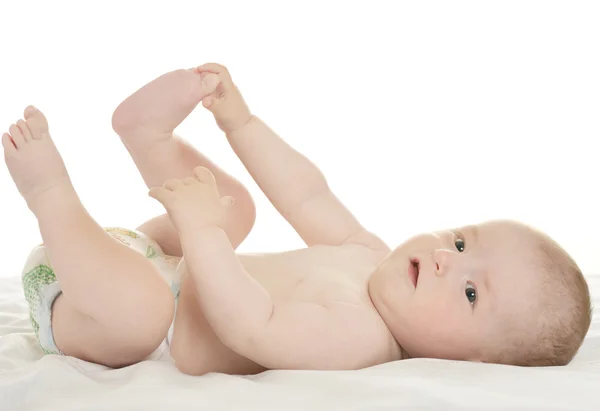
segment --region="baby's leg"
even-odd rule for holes
[[[203,98],[214,90],[218,79],[215,75],[210,75],[202,79],[196,69],[178,70],[163,75],[138,90],[119,105],[113,115],[113,127],[130,153],[148,188],[160,186],[169,178],[184,178],[192,175],[194,167],[201,166],[209,168],[215,176],[220,194],[224,196],[234,196],[236,203],[229,213],[225,230],[235,248],[243,241],[253,226],[255,219],[255,205],[247,189],[237,180],[228,174],[189,144],[173,134],[174,130],[193,110]],[[168,255],[182,255],[177,234],[166,215],[162,215],[137,228],[158,242]]]
[[[2,140],[7,165],[18,189],[37,218],[46,251],[62,291],[52,307],[52,320],[54,339],[59,349],[65,354],[112,367],[125,366],[142,360],[157,348],[168,332],[174,313],[174,301],[169,286],[160,276],[155,266],[139,253],[111,238],[89,215],[75,192],[61,157],[50,136],[45,116],[33,107],[25,109],[25,119],[10,127],[10,136],[4,133]]]

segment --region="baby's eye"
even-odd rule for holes
[[[463,240],[459,238],[455,240],[455,245],[457,249],[459,252],[463,252],[465,248],[465,245],[464,240]]]
[[[465,289],[465,293],[467,298],[471,305],[473,305],[475,303],[477,296],[476,290],[471,284],[467,284]]]

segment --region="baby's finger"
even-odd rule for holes
[[[154,187],[149,190],[149,196],[155,199],[164,205],[169,202],[173,195],[174,194],[170,191],[162,187]]]
[[[203,182],[213,187],[216,187],[216,181],[214,176],[211,171],[207,168],[200,166],[199,166],[194,169],[194,172],[199,181]]]
[[[220,77],[218,75],[211,73],[201,73],[202,82],[202,86],[204,90],[204,93],[209,94],[214,92],[221,81]]]
[[[183,184],[187,186],[191,185],[199,183],[198,182],[198,180],[194,177],[188,177],[183,180]]]
[[[228,69],[224,66],[219,64],[213,63],[207,63],[197,67],[198,72],[202,73],[203,72],[211,72],[219,75],[222,80],[229,84],[232,83],[232,79]]]
[[[170,179],[166,181],[163,185],[164,188],[172,191],[184,186],[183,182],[181,180],[177,179],[173,178],[175,179]]]
[[[215,100],[213,97],[209,95],[202,100],[202,104],[204,108],[209,108]]]

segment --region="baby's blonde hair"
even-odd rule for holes
[[[536,310],[539,314],[530,322],[522,324],[529,329],[506,334],[504,340],[504,348],[490,358],[495,363],[522,366],[556,366],[568,364],[578,351],[590,327],[592,314],[592,309],[588,285],[579,267],[570,255],[555,241],[546,234],[530,228],[534,238],[534,252],[538,254],[534,260],[534,266],[540,277]]]

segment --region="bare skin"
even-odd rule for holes
[[[150,191],[148,195],[163,204],[167,213],[139,226],[170,255],[183,258],[183,277],[170,353],[181,372],[194,375],[216,372],[250,374],[269,369],[357,369],[404,358],[426,357],[485,362],[491,347],[503,351],[498,341],[515,329],[532,330],[537,322],[535,291],[543,279],[531,258],[539,234],[517,222],[496,221],[414,236],[392,250],[372,232],[367,231],[333,194],[319,168],[287,144],[250,111],[225,67],[212,63],[188,70],[179,70],[165,74],[134,93],[114,111],[113,126],[130,153]],[[153,265],[137,252],[114,240],[89,216],[73,188],[62,159],[52,141],[44,114],[30,106],[2,138],[6,163],[16,185],[37,219],[48,254],[63,291],[53,306],[53,332],[57,345],[65,354],[112,367],[126,366],[146,359],[163,341],[175,313],[172,293]],[[235,251],[254,225],[255,209],[249,193],[239,182],[172,132],[200,102],[212,113],[231,146],[265,195],[305,242],[308,248],[279,253],[242,254]]]
[[[245,294],[236,294],[236,312],[227,312],[245,322],[254,315],[254,326],[239,333],[214,305],[205,289],[219,290],[218,284],[206,284],[206,278],[221,279],[226,277],[216,272],[205,276],[201,267],[192,267],[184,278],[174,329],[171,352],[176,364],[183,372],[198,375],[214,371],[244,374],[275,368],[355,369],[400,358],[399,347],[372,305],[367,288],[368,278],[387,251],[379,242],[365,242],[361,231],[330,233],[340,237],[318,242],[317,235],[309,248],[282,253],[255,255],[238,255],[233,252],[254,224],[253,202],[241,185],[188,145],[172,135],[172,131],[205,96],[204,105],[218,107],[217,98],[230,95],[218,89],[215,93],[207,93],[211,86],[197,70],[171,72],[143,88],[124,102],[115,112],[113,123],[149,187],[165,186],[191,175],[195,167],[204,166],[214,178],[219,195],[231,195],[236,201],[222,226],[210,225],[205,227],[219,229],[225,240],[220,242],[208,237],[186,241],[189,236],[197,237],[197,232],[182,232],[173,226],[174,216],[158,218],[140,227],[174,255],[183,254],[188,266],[193,265],[185,251],[186,247],[194,254],[198,245],[208,240],[219,245],[210,252],[226,258],[212,258],[213,272],[234,259],[239,262],[239,269],[230,280],[240,287],[247,282],[254,288]],[[28,107],[24,119],[2,137],[8,166],[17,186],[38,219],[42,236],[64,292],[53,306],[53,331],[57,345],[65,354],[113,367],[125,366],[141,361],[156,349],[166,334],[173,311],[173,302],[167,286],[143,257],[115,241],[86,213],[69,180],[63,162],[50,137],[46,121],[41,112]],[[213,110],[218,124],[228,133],[257,133],[256,127],[249,117],[236,116],[232,106],[243,109],[245,105],[240,99],[219,107],[226,115]],[[296,206],[303,206],[313,188],[308,183],[305,190],[296,190],[283,201],[271,192],[267,194],[277,207],[285,207],[286,218],[295,219],[302,236],[312,236]],[[153,102],[152,95],[163,96],[175,92],[186,103],[170,105],[172,112],[167,117],[164,105]],[[276,309],[275,322],[261,317],[266,302]],[[192,80],[200,90],[190,96],[189,86]],[[204,203],[198,202],[192,206],[201,216]],[[262,338],[259,349],[255,349],[256,338]],[[229,298],[233,295],[217,295],[217,299]],[[237,152],[244,149],[232,144]],[[34,161],[38,168],[28,167]],[[84,265],[95,270],[79,268]]]
[[[88,214],[74,190],[61,157],[50,136],[46,119],[41,112],[30,106],[24,112],[25,121],[20,120],[9,128],[10,134],[3,134],[2,141],[7,166],[20,192],[37,219],[47,252],[63,290],[53,306],[53,325],[55,340],[59,347],[71,355],[90,361],[113,366],[123,365],[144,359],[163,339],[172,319],[174,304],[170,290],[153,265],[140,254],[111,238]]]

